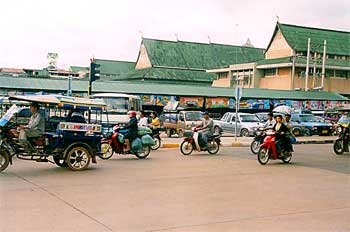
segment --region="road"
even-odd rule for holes
[[[339,156],[333,155],[330,144],[322,145],[296,145],[292,164],[284,164],[274,160],[263,166],[258,164],[256,157],[251,155],[247,147],[235,148],[223,147],[219,155],[209,155],[205,153],[195,153],[189,156],[181,156],[177,149],[162,149],[152,153],[148,159],[139,160],[132,156],[115,156],[106,161],[98,160],[98,164],[94,164],[86,171],[74,172],[45,163],[36,163],[15,160],[14,164],[0,175],[0,231],[160,231],[220,231],[350,231],[350,154]]]

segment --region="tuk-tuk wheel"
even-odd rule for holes
[[[0,149],[0,172],[1,172],[7,168],[10,162],[10,155],[8,151],[3,149]]]
[[[66,157],[66,162],[69,168],[74,171],[80,171],[86,169],[89,165],[91,160],[91,156],[88,150],[85,148],[81,146],[76,146],[69,150]]]

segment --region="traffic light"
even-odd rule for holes
[[[90,64],[90,82],[92,82],[96,80],[100,79],[100,64],[98,64],[93,61]]]

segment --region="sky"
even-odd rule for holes
[[[0,24],[0,67],[15,68],[42,68],[47,67],[47,52],[58,52],[58,68],[66,68],[73,66],[88,66],[90,58],[136,61],[141,42],[141,37],[173,40],[190,41],[208,43],[209,39],[213,43],[243,45],[249,37],[255,47],[266,48],[272,35],[277,19],[282,23],[350,31],[350,0],[320,0],[316,1],[300,0],[287,1],[283,0],[246,0],[242,1],[230,0],[179,0],[173,1],[159,0],[32,0],[0,0],[1,5]]]

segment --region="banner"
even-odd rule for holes
[[[228,108],[229,106],[229,100],[228,98],[224,98],[220,97],[221,98],[206,98],[206,108]]]
[[[180,97],[180,99],[179,106],[186,107],[191,107],[189,106],[196,107],[203,107],[204,101],[204,97]]]

